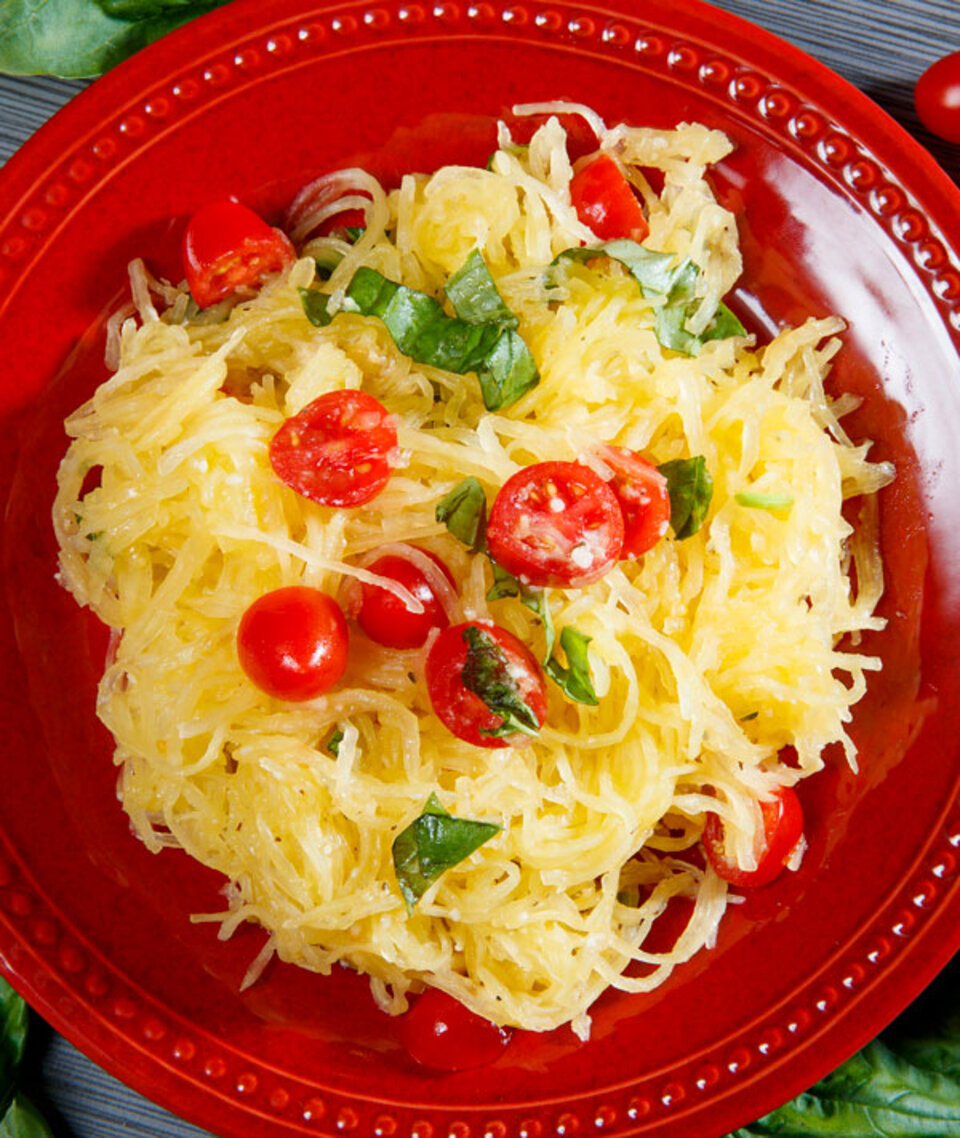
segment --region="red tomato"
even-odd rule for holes
[[[431,988],[418,997],[401,1022],[401,1037],[406,1050],[415,1061],[430,1068],[452,1071],[468,1069],[494,1062],[510,1041],[511,1032],[492,1023],[475,1014],[454,998],[438,989]]]
[[[621,558],[638,558],[652,548],[665,536],[669,527],[671,512],[667,480],[654,465],[637,453],[622,447],[606,446],[598,451],[599,456],[614,472],[614,477],[608,484],[619,502],[624,522],[624,536]]]
[[[803,813],[798,797],[792,788],[784,787],[769,801],[760,803],[764,827],[764,849],[758,854],[756,870],[748,871],[742,870],[725,855],[723,825],[717,813],[709,813],[703,836],[703,844],[709,860],[718,875],[735,886],[758,887],[769,884],[781,873],[803,835]]]
[[[574,462],[550,462],[530,465],[513,475],[500,490],[491,509],[487,530],[488,551],[497,563],[525,583],[537,586],[580,587],[601,578],[619,559],[624,538],[624,519],[617,498],[606,482],[590,468]]]
[[[360,589],[361,602],[357,617],[359,625],[371,640],[386,647],[398,649],[416,648],[423,645],[432,628],[446,628],[450,623],[445,610],[422,570],[404,557],[388,553],[366,567],[372,572],[391,579],[404,587],[424,605],[423,613],[411,613],[399,598],[382,588],[364,583]],[[446,564],[438,557],[426,550],[420,550],[440,568],[453,586],[454,580]]]
[[[960,143],[960,50],[946,56],[935,63],[922,74],[915,87],[914,99],[917,112],[924,125],[933,133],[950,142]]]
[[[474,622],[467,622],[446,628],[439,634],[428,652],[425,668],[426,683],[434,713],[454,735],[477,746],[496,748],[509,746],[521,736],[517,733],[504,738],[482,734],[500,727],[505,719],[492,711],[479,695],[465,686],[462,675],[467,658],[468,646],[463,633],[471,626],[479,628],[489,636],[502,651],[510,677],[516,685],[520,698],[528,705],[540,725],[545,721],[547,710],[545,683],[538,663],[525,645],[508,631],[493,624]]]
[[[183,236],[182,257],[185,275],[192,295],[199,306],[205,308],[225,298],[241,287],[256,284],[267,274],[278,272],[295,259],[294,248],[284,233],[271,227],[249,208],[234,200],[224,200],[206,204],[191,219]]]
[[[397,435],[393,418],[375,398],[361,391],[346,389],[327,393],[314,400],[282,425],[270,443],[270,461],[277,476],[298,493],[320,504],[341,507],[359,506],[369,501],[381,491],[388,481],[397,450]]]
[[[307,700],[325,692],[338,681],[346,666],[348,643],[348,629],[343,613],[334,599],[322,591],[305,586],[289,586],[265,594],[252,603],[242,616],[237,633],[237,651],[241,665],[248,676],[260,689],[277,698],[292,701]]]
[[[601,153],[584,165],[573,176],[570,187],[572,202],[579,218],[603,242],[625,237],[641,243],[649,234],[649,226],[641,205],[621,168],[609,154]]]

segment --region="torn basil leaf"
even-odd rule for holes
[[[498,643],[486,632],[475,625],[468,625],[463,631],[463,638],[468,647],[460,678],[465,688],[478,696],[492,713],[503,720],[495,729],[481,729],[481,734],[494,738],[502,738],[519,732],[537,738],[540,724],[535,713],[523,698],[516,681],[511,674],[507,657]]]
[[[695,291],[701,270],[689,257],[674,266],[674,255],[654,251],[628,239],[619,239],[604,244],[564,250],[554,261],[571,260],[584,263],[598,256],[607,256],[623,265],[638,282],[645,298],[664,297],[664,303],[657,308],[655,320],[655,335],[662,346],[686,355],[697,355],[707,341],[747,335],[742,323],[725,304],[720,303],[712,320],[702,332],[694,334],[687,331],[686,324],[701,302]]]
[[[347,226],[344,230],[346,239],[352,244],[355,244],[362,237],[366,230],[365,227],[359,226]]]
[[[579,703],[590,706],[596,706],[598,701],[592,682],[589,665],[588,648],[591,638],[572,626],[566,626],[561,630],[560,643],[569,664],[565,668],[552,654],[545,663],[545,671],[561,688],[569,697]]]
[[[671,509],[671,525],[678,540],[689,538],[699,530],[707,516],[713,493],[713,481],[706,465],[705,456],[699,456],[669,461],[658,467],[659,472],[666,478]]]
[[[441,804],[435,794],[431,794],[420,816],[397,835],[392,846],[393,859],[397,880],[409,913],[433,882],[446,870],[458,864],[501,830],[497,825],[452,816]]]
[[[479,254],[474,255],[450,281],[453,285],[452,303],[459,307],[457,317],[449,317],[434,296],[394,283],[369,267],[358,268],[347,289],[340,311],[376,316],[382,320],[398,348],[417,362],[458,374],[477,373],[486,410],[495,411],[508,407],[539,382],[539,372],[527,345],[515,330],[516,318],[505,306]],[[494,313],[493,319],[478,319],[483,313]]]
[[[556,634],[546,590],[527,587],[490,558],[494,580],[486,595],[487,601],[507,597],[518,597],[525,606],[537,615],[543,624],[545,639],[543,662],[544,671],[570,699],[586,705],[596,706],[598,702],[592,683],[587,652],[587,646],[591,639],[571,625],[561,631],[561,646],[569,661],[566,667],[554,656]]]
[[[789,494],[764,493],[753,491],[740,491],[735,496],[735,501],[743,507],[771,511],[780,511],[789,510],[794,502],[793,496]]]
[[[337,757],[339,756],[339,747],[344,737],[344,732],[339,726],[335,726],[327,736],[322,745],[325,750]]]
[[[435,510],[435,517],[438,522],[445,525],[452,534],[465,545],[475,551],[481,550],[485,543],[486,515],[486,496],[480,483],[475,477],[469,477],[460,483],[441,499]]]
[[[311,324],[318,327],[325,327],[331,323],[332,318],[328,310],[329,295],[316,290],[300,287],[299,292],[304,312]]]

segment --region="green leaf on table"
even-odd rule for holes
[[[894,1052],[882,1040],[876,1040],[808,1091],[752,1124],[734,1132],[734,1138],[764,1138],[775,1135],[779,1138],[883,1138],[947,1138],[960,1133],[960,1083],[945,1075],[920,1069]]]
[[[23,1057],[27,1033],[29,1012],[25,1002],[6,980],[0,977],[0,1114],[7,1107],[13,1095],[16,1076]]]
[[[433,882],[444,872],[462,861],[499,831],[499,825],[454,817],[444,808],[435,794],[431,794],[419,817],[397,835],[393,843],[392,852],[396,876],[408,910],[411,914],[414,907]]]
[[[0,1138],[54,1138],[52,1130],[32,1102],[22,1094],[18,1093],[0,1121]]]
[[[0,0],[0,72],[25,75],[50,74],[70,78],[93,77],[104,73],[152,41],[181,25],[224,4],[229,0],[58,0]]]

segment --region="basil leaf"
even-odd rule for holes
[[[563,667],[556,658],[551,656],[545,663],[545,671],[571,699],[588,706],[597,706],[598,700],[591,680],[588,655],[588,648],[591,638],[572,626],[565,626],[561,632],[560,643],[568,661],[568,667]]]
[[[29,1012],[26,1003],[7,981],[0,977],[0,1116],[5,1110],[13,1095],[16,1075],[24,1054],[27,1033]]]
[[[494,729],[481,729],[481,734],[491,737],[501,738],[517,733],[523,733],[533,737],[539,736],[539,722],[534,712],[523,698],[509,668],[508,660],[502,649],[488,633],[474,625],[468,625],[463,631],[463,638],[467,645],[467,652],[460,679],[465,688],[478,696],[493,714],[501,718],[503,722]]]
[[[740,505],[747,508],[761,509],[769,511],[780,511],[790,509],[794,502],[792,495],[786,494],[768,494],[752,491],[740,491],[735,496],[735,501]]]
[[[695,291],[701,270],[689,257],[675,266],[673,254],[656,252],[628,239],[619,239],[598,245],[565,250],[553,261],[570,260],[585,263],[598,256],[607,256],[624,265],[640,286],[645,297],[666,298],[657,309],[655,320],[655,333],[662,346],[686,355],[697,355],[706,341],[746,335],[743,324],[725,304],[720,303],[712,320],[704,331],[696,335],[687,331],[686,324],[700,303]]]
[[[324,327],[330,324],[332,319],[328,311],[329,295],[316,290],[302,287],[298,289],[304,312],[311,324],[318,327]]]
[[[437,522],[445,524],[448,530],[465,545],[477,552],[485,545],[486,513],[486,496],[480,483],[475,477],[469,477],[460,483],[441,499],[436,508],[435,515]]]
[[[0,1138],[54,1138],[52,1130],[31,1101],[21,1093],[17,1093],[8,1109],[0,1121]]]
[[[520,598],[522,603],[539,617],[544,627],[545,643],[544,662],[549,661],[553,653],[555,641],[555,630],[546,590],[525,588],[521,586]]]
[[[490,557],[490,562],[493,573],[493,581],[486,595],[486,600],[491,601],[508,597],[515,597],[522,596],[523,590],[521,583],[515,577]]]
[[[919,1069],[897,1055],[880,1040],[876,1040],[808,1091],[749,1126],[734,1131],[735,1138],[757,1138],[774,1135],[784,1138],[903,1138],[914,1136],[941,1138],[960,1132],[960,1084],[946,1076]]]
[[[344,737],[344,732],[339,726],[335,726],[328,735],[322,745],[325,750],[337,757],[339,756],[339,747]]]
[[[684,459],[672,460],[659,466],[658,470],[667,480],[671,509],[671,525],[678,540],[689,538],[699,530],[705,520],[712,499],[713,489],[712,478],[707,468],[705,459],[702,455]]]
[[[366,227],[362,226],[347,226],[344,230],[346,238],[351,244],[356,244],[366,231]]]
[[[462,267],[447,282],[445,292],[458,318],[472,324],[495,323],[504,328],[517,328],[518,320],[506,305],[481,254],[475,249],[471,253]]]
[[[462,861],[499,831],[500,827],[494,824],[454,817],[446,811],[435,795],[431,794],[420,816],[398,834],[393,843],[392,850],[396,876],[409,913],[435,880],[445,871]]]
[[[365,267],[358,269],[346,291],[342,311],[380,317],[400,351],[417,361],[458,374],[477,373],[486,410],[495,411],[511,405],[539,382],[539,372],[527,345],[515,330],[516,317],[506,309],[481,258],[482,273],[469,258],[459,280],[456,273],[451,279],[457,303],[464,305],[469,318],[447,316],[439,302],[427,294],[390,281],[375,270]],[[477,316],[485,310],[495,311],[498,318],[479,322]]]
[[[103,73],[160,36],[198,16],[214,10],[228,0],[100,0],[43,0],[0,0],[0,72],[23,75],[50,74],[71,78],[92,77]]]

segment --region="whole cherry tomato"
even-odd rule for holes
[[[624,519],[624,536],[621,558],[638,558],[652,548],[668,533],[671,511],[667,480],[656,467],[636,452],[621,447],[605,446],[598,451],[599,458],[614,471],[614,477],[608,484],[619,502]]]
[[[620,558],[624,537],[624,517],[613,490],[591,468],[575,462],[546,462],[525,467],[509,478],[494,499],[487,528],[487,547],[496,562],[523,582],[535,586],[579,587],[600,579]]]
[[[388,481],[397,450],[397,434],[393,418],[374,396],[357,390],[343,389],[321,395],[284,423],[271,440],[269,455],[274,471],[280,479],[298,493],[322,505],[352,508],[368,502],[382,490]]]
[[[322,591],[306,586],[287,586],[265,594],[251,604],[242,616],[237,633],[237,652],[242,667],[248,676],[260,689],[277,698],[292,701],[303,701],[322,694],[338,681],[346,665],[348,645],[348,629],[343,613],[334,599]]]
[[[271,227],[251,209],[232,199],[207,203],[192,217],[185,231],[182,244],[183,267],[189,288],[197,304],[203,309],[223,299],[241,287],[257,284],[268,274],[278,272],[295,259],[294,248],[284,233]]]
[[[406,1050],[416,1062],[434,1069],[451,1071],[467,1069],[488,1064],[496,1060],[510,1041],[511,1033],[472,1012],[452,997],[438,989],[431,988],[418,997],[401,1021],[401,1037]]]
[[[361,600],[357,618],[359,625],[371,640],[386,647],[398,649],[416,648],[423,645],[432,628],[446,628],[450,624],[445,610],[422,570],[405,557],[388,553],[366,566],[371,572],[394,581],[406,588],[425,607],[422,613],[411,613],[400,598],[384,589],[364,582],[360,589]],[[436,564],[453,586],[454,580],[446,564],[438,557],[426,550],[419,550]]]
[[[756,869],[749,871],[740,869],[725,853],[723,825],[717,813],[709,813],[703,835],[703,844],[710,863],[719,876],[734,885],[754,888],[767,885],[780,875],[803,835],[803,812],[798,798],[793,788],[785,787],[779,790],[772,799],[760,803],[764,828],[764,848],[758,855]]]
[[[511,702],[519,701],[527,710],[526,733],[534,733],[546,719],[547,703],[545,684],[539,664],[523,643],[507,630],[486,622],[467,622],[446,628],[439,634],[428,652],[425,668],[426,683],[434,713],[455,736],[478,746],[497,748],[511,745],[521,737],[524,728],[511,730],[507,718]],[[476,642],[477,632],[481,642],[468,661],[471,637]],[[490,704],[501,709],[502,714],[492,709]]]
[[[918,115],[925,126],[933,133],[950,142],[960,143],[960,50],[941,58],[923,73],[915,86],[914,99]]]
[[[603,242],[627,237],[640,243],[649,235],[649,226],[641,205],[621,168],[609,154],[601,153],[581,167],[574,175],[570,185],[571,199],[580,220],[592,230]]]

